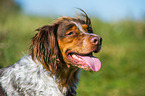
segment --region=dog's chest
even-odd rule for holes
[[[44,70],[41,64],[39,64],[39,65],[32,61],[31,57],[24,57],[19,61],[5,70],[3,73],[2,77],[0,79],[1,84],[4,89],[5,89],[8,96],[63,96],[63,95],[60,91],[58,87],[58,85],[55,81],[55,77],[50,77],[48,73],[45,69]],[[66,92],[65,88],[63,89],[64,93]]]

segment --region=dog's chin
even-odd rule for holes
[[[67,51],[66,54],[68,61],[72,64],[70,65],[75,66],[83,69],[86,70],[99,71],[101,67],[101,63],[100,60],[92,55],[93,51],[92,51],[88,53],[78,53],[71,51]]]

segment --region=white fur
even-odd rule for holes
[[[64,94],[60,92],[59,88],[58,87],[58,83],[56,81],[55,76],[49,76],[49,74],[43,67],[40,63],[36,63],[32,60],[31,56],[25,56],[19,61],[5,70],[3,73],[3,75],[0,79],[1,84],[4,89],[6,92],[8,96],[63,96]],[[63,92],[66,93],[66,88],[63,88]]]

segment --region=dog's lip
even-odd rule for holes
[[[75,54],[83,56],[94,56],[92,55],[93,51],[92,51],[85,53],[80,53],[68,50],[66,53],[67,57],[69,54]]]
[[[86,70],[90,70],[91,69],[93,71],[99,71],[101,67],[101,63],[99,59],[95,57],[93,57],[92,53],[93,51],[86,53],[77,53],[69,50],[69,51],[66,52],[66,53],[68,60],[74,64],[74,66],[79,66],[77,67],[82,68]]]

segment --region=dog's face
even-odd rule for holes
[[[31,46],[30,47],[30,56],[31,54],[33,61],[37,60],[44,66],[46,70],[52,73],[53,71],[54,73],[53,74],[62,68],[70,68],[75,67],[82,68],[86,70],[98,71],[101,67],[101,63],[99,59],[92,56],[93,51],[94,52],[96,53],[100,51],[102,43],[102,38],[99,36],[94,34],[90,25],[91,25],[90,19],[89,19],[86,14],[86,20],[78,19],[80,18],[63,17],[58,19],[51,25],[46,25],[36,30],[39,32],[33,37]]]
[[[100,51],[102,43],[102,38],[100,36],[93,34],[92,28],[87,24],[83,21],[77,19],[73,19],[71,20],[64,20],[59,26],[57,30],[57,36],[59,48],[63,57],[63,58],[66,63],[68,67],[73,66],[74,66],[85,69],[86,70],[98,71],[101,67],[101,63],[99,59],[92,56],[92,53],[95,52],[95,53]]]

